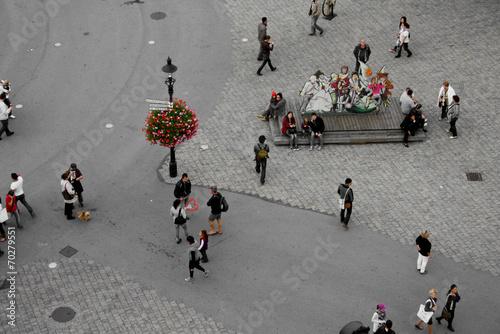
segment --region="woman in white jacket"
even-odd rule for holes
[[[179,214],[185,219],[186,219],[186,210],[181,205],[181,201],[177,198],[173,203],[173,207],[171,208],[170,213],[173,218],[173,221],[175,225],[176,231],[176,241],[178,245],[181,241],[181,238],[179,238],[179,230],[181,226],[184,230],[184,231],[186,238],[190,235],[189,234],[187,228],[186,223],[182,224],[175,224],[175,221]]]
[[[452,99],[455,94],[455,93],[454,89],[450,86],[448,81],[445,81],[442,86],[439,92],[438,101],[437,106],[441,108],[441,116],[438,120],[444,120],[447,116],[447,109],[449,105],[453,102]]]

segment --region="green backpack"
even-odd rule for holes
[[[268,153],[265,149],[265,145],[264,148],[258,144],[259,146],[259,148],[261,148],[257,154],[256,158],[259,160],[262,160],[267,158],[268,157]]]

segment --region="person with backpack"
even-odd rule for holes
[[[190,277],[186,278],[185,280],[186,282],[190,282],[194,281],[194,268],[195,268],[205,273],[205,277],[208,277],[209,272],[202,267],[201,267],[200,263],[201,257],[200,251],[198,249],[199,245],[197,241],[195,241],[193,236],[188,236],[187,241],[189,245],[188,251],[189,263]]]
[[[174,189],[174,195],[176,199],[179,199],[183,207],[186,207],[188,201],[191,193],[191,183],[188,177],[188,173],[183,173],[181,179],[177,183]],[[189,220],[189,217],[186,217],[187,220]]]
[[[348,229],[348,225],[349,221],[352,211],[352,202],[354,201],[354,197],[352,189],[350,188],[352,185],[352,181],[349,177],[345,180],[345,184],[340,184],[338,188],[338,194],[340,195],[340,199],[339,204],[340,202],[341,215],[340,213],[341,218],[341,222],[346,229]],[[344,214],[347,209],[347,215]]]
[[[221,229],[222,225],[221,218],[221,214],[223,211],[227,211],[227,202],[224,206],[225,200],[221,194],[217,192],[217,186],[212,186],[210,189],[212,196],[206,204],[211,207],[211,213],[208,219],[208,221],[212,229],[207,235],[213,235],[218,233],[223,234]],[[214,221],[217,220],[218,224],[218,229],[216,231]]]
[[[263,134],[259,138],[259,143],[257,143],[254,147],[255,158],[254,159],[256,162],[256,166],[255,168],[256,172],[261,174],[261,178],[260,181],[262,185],[265,183],[266,170],[266,166],[268,157],[268,154],[270,150],[269,145],[265,143],[266,138]]]
[[[187,226],[186,211],[182,205],[181,207],[181,202],[178,198],[173,202],[173,206],[170,211],[172,218],[173,216],[173,221],[175,225],[176,231],[176,241],[178,245],[182,240],[179,236],[179,231],[180,227],[182,227],[184,231],[186,238],[189,236],[188,229],[187,231]]]

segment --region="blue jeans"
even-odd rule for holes
[[[319,143],[321,148],[323,148],[323,134],[320,136],[316,136],[316,134],[315,133],[311,131],[310,142],[310,147],[312,148],[314,146],[315,138],[318,137],[319,139]]]
[[[317,16],[311,16],[311,33],[314,34],[316,33],[316,30],[317,28],[320,32],[321,34],[323,31],[323,29],[317,25],[317,21],[319,17],[319,15]]]

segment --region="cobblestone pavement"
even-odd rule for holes
[[[17,317],[14,328],[7,323],[13,319],[7,319],[8,311],[0,313],[1,333],[201,333],[235,333],[224,328],[222,324],[216,324],[212,318],[208,318],[183,304],[169,301],[154,290],[146,289],[132,279],[123,276],[109,267],[101,266],[93,261],[75,258],[60,261],[55,269],[51,269],[48,262],[40,262],[23,265],[18,272],[15,285],[16,293],[15,299],[17,308]],[[74,310],[77,315],[67,323],[57,322],[50,317],[58,307],[68,307]],[[7,309],[8,301],[6,297],[2,302],[2,309]]]
[[[434,250],[453,260],[499,275],[500,232],[499,121],[495,108],[500,102],[494,86],[499,74],[500,47],[492,42],[500,37],[500,26],[497,20],[500,5],[497,0],[471,1],[454,1],[452,9],[447,2],[381,1],[363,2],[348,0],[338,1],[335,10],[338,16],[331,21],[320,19],[317,23],[326,30],[322,37],[309,37],[308,0],[248,1],[227,0],[226,13],[233,27],[233,62],[222,100],[209,120],[201,124],[199,134],[176,151],[180,172],[188,172],[193,183],[207,186],[216,184],[222,189],[253,195],[292,206],[330,214],[337,221],[337,185],[348,177],[354,180],[355,203],[350,233],[356,233],[355,225],[364,225],[404,244],[412,244],[422,228],[429,228]],[[271,145],[266,186],[260,185],[258,176],[253,169],[253,146],[260,134],[270,137],[269,125],[256,117],[263,110],[273,90],[283,93],[286,99],[297,99],[299,90],[310,75],[320,68],[324,73],[339,72],[343,64],[353,69],[355,64],[352,51],[363,37],[371,47],[373,53],[368,63],[374,73],[385,66],[395,87],[394,95],[398,97],[407,86],[412,87],[430,121],[428,139],[406,148],[400,143],[351,146],[329,145],[322,151],[309,152],[304,146],[299,152]],[[446,121],[437,122],[440,112],[436,106],[438,91],[446,79],[462,98],[462,114],[457,124],[459,136],[456,140],[448,139]],[[257,25],[263,15],[269,18],[268,33],[276,44],[271,58],[278,71],[263,70],[263,77],[256,77],[258,44],[256,40]],[[397,33],[397,24],[401,15],[406,15],[411,26],[411,49],[414,57],[396,59],[389,49],[393,47]],[[484,180],[480,182],[467,181],[466,172],[480,172]],[[168,162],[160,170],[166,182],[174,182],[168,177]],[[209,150],[199,150],[202,144],[208,144]]]

